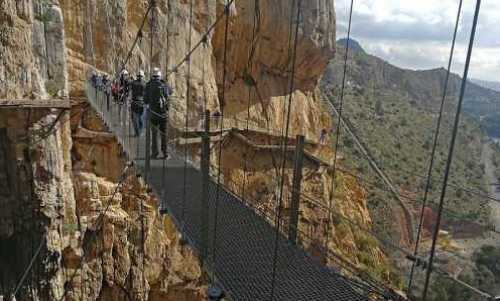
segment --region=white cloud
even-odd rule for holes
[[[352,32],[352,37],[358,40],[368,52],[381,57],[399,66],[417,69],[421,69],[442,67],[447,65],[450,46],[459,0],[451,0],[354,0]],[[500,81],[500,0],[483,0],[471,67],[471,77]],[[462,15],[457,43],[456,59],[453,64],[455,72],[462,73],[475,5],[476,0],[464,0]],[[337,11],[338,37],[345,37],[350,0],[336,0]]]

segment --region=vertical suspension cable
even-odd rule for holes
[[[429,262],[426,274],[423,296],[423,301],[427,300],[427,297],[434,260],[438,237],[442,216],[447,189],[448,182],[455,148],[463,102],[466,89],[472,53],[474,46],[474,42],[477,26],[481,4],[481,0],[476,0],[476,5],[469,42],[464,70],[463,74],[457,109],[456,112],[451,141],[448,155],[439,203],[438,214],[434,230]]]
[[[143,297],[145,297],[146,293],[146,289],[145,268],[145,240],[144,219],[144,200],[142,196],[141,197],[140,207],[141,223],[141,251],[142,255],[141,262],[142,260],[141,267],[141,274],[142,286],[141,288],[143,293]]]
[[[168,150],[169,140],[169,118],[170,114],[168,110],[167,111],[165,131],[166,141],[167,145],[165,150],[166,152],[164,155],[162,162],[162,182],[160,211],[162,214],[166,212],[167,205],[165,200],[166,198],[166,175],[168,166],[167,162],[169,154]],[[168,73],[170,61],[169,59],[170,39],[170,24],[171,16],[170,18],[171,9],[171,5],[170,0],[167,0],[167,15],[166,38],[165,61],[165,81],[168,85],[168,77],[169,73]]]
[[[247,112],[246,123],[246,133],[248,136],[249,130],[250,108],[250,104],[252,97],[252,88],[254,88],[256,84],[252,77],[253,59],[255,54],[256,48],[256,32],[260,27],[260,23],[259,0],[254,0],[254,13],[252,33],[251,43],[248,58],[245,77],[249,77],[244,81],[252,81],[252,86],[247,82],[248,86]],[[250,145],[247,145],[246,150],[244,161],[243,173],[242,194],[242,200],[245,201],[245,198],[248,167],[248,156]]]
[[[297,12],[294,43],[292,58],[292,62],[289,86],[289,96],[287,106],[286,123],[284,135],[283,149],[281,171],[281,177],[277,210],[275,240],[273,260],[272,279],[271,285],[270,300],[274,300],[274,296],[277,268],[277,262],[279,243],[280,228],[281,222],[282,205],[286,162],[287,160],[286,153],[288,145],[288,140],[290,124],[293,95],[295,84],[295,75],[298,39],[298,35],[301,16],[302,4],[302,0],[298,0],[297,7]]]
[[[112,55],[113,53],[112,64],[112,68],[113,74],[116,74],[117,60],[118,56],[114,54],[117,50],[115,37],[114,37],[110,22],[109,7],[110,7],[109,0],[105,0],[106,21],[108,29],[112,44],[111,46],[113,50]]]
[[[418,257],[422,229],[423,225],[424,213],[428,198],[432,181],[432,172],[434,168],[435,156],[439,139],[440,130],[443,116],[449,81],[456,43],[456,39],[460,22],[461,11],[462,11],[463,0],[459,1],[458,9],[449,58],[446,76],[443,89],[443,93],[440,106],[439,115],[437,121],[432,150],[430,157],[430,161],[428,170],[426,184],[421,209],[419,222],[413,255]],[[416,260],[412,264],[408,285],[407,295],[410,296],[412,288],[414,274],[416,265]]]
[[[185,137],[188,138],[189,116],[189,104],[191,96],[191,53],[187,57],[186,91],[186,98],[185,127]],[[184,226],[185,211],[186,193],[187,171],[188,157],[187,159],[188,151],[188,147],[186,143],[184,146],[184,157],[183,180],[183,189],[182,200],[181,217],[182,223]],[[192,46],[192,35],[193,13],[193,0],[190,0],[189,15],[189,22],[188,45],[188,52]]]
[[[288,39],[287,62],[287,66],[289,66],[292,60],[293,44],[292,40],[293,38],[293,27],[295,8],[296,4],[296,0],[292,0],[290,8],[290,13],[288,35]],[[275,166],[276,174],[276,181],[278,181],[280,174],[280,167],[276,166],[275,161],[274,150],[271,150],[271,153],[273,162],[273,166]],[[284,101],[282,106],[281,125],[285,124],[286,120],[285,121],[286,115],[286,101]],[[280,133],[281,138],[280,145],[284,150],[285,129],[281,126]],[[271,127],[269,117],[266,112],[267,123],[268,127],[268,132]],[[284,91],[285,96],[288,91]],[[279,183],[276,184],[279,185]]]
[[[144,200],[141,196],[140,210],[141,218],[141,241],[142,264],[141,274],[143,298],[146,294],[146,290],[145,267],[145,242],[144,217]],[[150,60],[149,64],[150,72],[150,77],[152,77],[153,63],[153,54],[154,42],[155,26],[156,18],[155,20],[156,6],[156,0],[150,0],[151,13],[150,26]],[[148,107],[146,114],[147,114],[146,118],[150,118],[151,114]],[[160,136],[165,134],[160,131]],[[150,154],[145,154],[146,159]],[[151,138],[155,139],[158,137],[153,137]],[[149,128],[145,130],[150,130]],[[149,179],[145,179],[146,181]]]
[[[91,8],[90,1],[88,1],[86,7],[86,16],[87,26],[90,32],[90,43],[92,60],[93,66],[97,69],[96,59],[95,54],[93,38],[92,22],[91,24],[90,19],[90,12]]]
[[[151,11],[150,22],[150,51],[149,70],[150,78],[152,77],[153,63],[153,53],[154,41],[155,21],[155,16],[156,0],[150,0]]]
[[[347,66],[349,50],[351,32],[353,8],[354,6],[354,0],[350,0],[350,4],[348,24],[347,39],[345,48],[344,61],[344,65],[341,88],[340,100],[338,113],[337,126],[336,136],[335,141],[335,148],[333,162],[333,166],[331,186],[331,191],[328,203],[328,217],[326,230],[325,247],[327,251],[328,249],[331,229],[333,218],[331,212],[333,208],[333,201],[336,188],[335,184],[337,173],[337,167],[336,169],[339,145],[341,132],[341,127],[343,107],[344,98],[345,94],[345,88],[347,73]]]
[[[213,235],[212,258],[213,263],[212,274],[212,279],[214,279],[216,263],[216,255],[217,247],[216,249],[217,235],[218,213],[218,205],[220,196],[221,174],[222,168],[221,163],[223,143],[224,115],[225,104],[226,88],[226,81],[227,71],[226,67],[227,63],[227,56],[228,34],[229,25],[230,3],[226,0],[224,9],[225,17],[224,41],[223,62],[223,74],[221,91],[220,108],[221,115],[220,126],[220,139],[219,144],[218,165],[218,169],[216,191],[216,195],[214,215],[214,228]]]
[[[288,39],[287,66],[289,66],[292,59],[293,51],[293,41],[292,43],[293,35],[293,25],[296,0],[292,0],[292,3],[290,7],[290,15],[289,22]],[[282,111],[282,117],[281,124],[285,124],[286,112],[286,102],[283,102]],[[281,135],[283,139],[284,134],[284,129],[282,126],[281,131]],[[289,91],[284,91],[285,95]]]
[[[170,15],[171,11],[171,5],[170,1],[172,0],[167,0],[167,17],[166,36],[166,40],[165,59],[165,80],[168,84],[169,67],[170,63],[169,55],[170,43],[170,24],[171,19]]]

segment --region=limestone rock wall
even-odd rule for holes
[[[32,0],[22,0],[18,1],[0,1],[0,98],[46,98],[52,96],[62,96],[67,94],[68,82],[65,47],[64,42],[64,27],[61,9],[55,0],[38,1]]]
[[[246,120],[248,103],[250,107],[250,119],[263,126],[278,129],[284,126],[283,105],[287,102],[290,88],[290,73],[292,65],[289,38],[295,29],[289,25],[296,15],[289,0],[267,1],[257,1],[258,7],[254,7],[254,1],[236,1],[231,9],[227,50],[226,104],[225,108],[226,118],[238,117]],[[224,20],[220,22],[210,34],[206,43],[199,47],[191,56],[191,97],[186,103],[187,71],[187,62],[173,71],[185,57],[189,49],[190,20],[189,15],[189,1],[158,0],[154,11],[153,44],[153,56],[150,57],[151,26],[148,18],[142,32],[142,38],[132,53],[127,69],[134,74],[139,69],[149,70],[149,61],[169,74],[168,80],[174,89],[175,96],[172,103],[172,123],[180,128],[184,123],[187,107],[189,121],[193,126],[199,123],[205,109],[221,110],[219,102],[222,84],[224,43]],[[69,60],[71,94],[82,94],[84,80],[95,66],[100,70],[111,73],[119,70],[128,53],[147,8],[147,1],[101,1],[91,0],[84,2],[73,0],[60,0],[65,22],[66,43]],[[321,109],[317,84],[334,52],[335,46],[335,18],[333,1],[322,0],[318,1],[304,1],[301,13],[297,51],[296,75],[294,81],[291,123],[291,133],[304,133],[311,139],[317,139],[321,128],[330,128],[331,120]],[[217,18],[223,14],[223,1],[194,1],[191,37],[191,46],[195,45]],[[249,100],[248,87],[244,79],[250,75],[257,82],[257,86],[253,88]],[[248,67],[250,45],[255,45],[251,71]],[[252,34],[256,15],[255,35]]]
[[[295,31],[297,12],[296,1],[282,0],[263,0],[261,1],[236,1],[231,14],[227,47],[226,112],[229,117],[236,116],[246,120],[248,104],[250,104],[250,119],[265,127],[280,129],[285,126],[284,108],[288,102],[291,87],[290,78],[292,71]],[[291,134],[304,134],[310,139],[316,139],[321,129],[330,127],[329,116],[322,112],[316,87],[329,61],[333,58],[335,46],[335,15],[333,1],[319,1],[302,1],[296,52],[295,77],[293,81],[291,111]],[[220,92],[222,84],[224,43],[224,21],[217,26],[213,41],[217,82]],[[248,86],[248,76],[257,84],[253,87]],[[218,14],[222,13],[223,5],[219,1]],[[251,47],[256,48],[250,56]]]
[[[72,250],[68,250],[67,259],[68,271],[77,271],[70,297],[78,301],[82,293],[89,296],[88,300],[102,299],[107,300],[184,300],[202,300],[205,288],[201,279],[202,275],[198,260],[189,247],[182,244],[179,233],[168,216],[163,217],[158,214],[158,201],[146,192],[146,187],[142,181],[137,178],[132,168],[124,175],[125,161],[115,138],[105,130],[97,116],[82,103],[73,107],[72,127],[74,146],[72,150],[73,162],[73,180],[80,228],[84,236],[83,253],[74,255]],[[102,227],[97,227],[100,212],[106,212],[103,219]],[[84,254],[83,267],[77,268],[82,255]],[[116,187],[122,177],[125,179],[122,186]],[[113,199],[106,211],[110,199]]]
[[[61,257],[62,251],[76,241],[76,232],[68,226],[76,223],[77,218],[75,212],[76,206],[71,178],[72,168],[70,155],[71,143],[68,113],[48,110],[30,111],[5,110],[0,110],[0,152],[2,187],[0,194],[1,213],[0,232],[0,276],[2,280],[2,292],[11,291],[40,245],[40,254],[36,259],[34,267],[25,282],[26,286],[20,292],[21,300],[55,300],[62,294],[64,281]]]

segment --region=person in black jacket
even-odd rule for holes
[[[131,85],[131,92],[132,96],[131,109],[132,114],[131,115],[133,125],[135,134],[136,137],[141,135],[142,130],[143,126],[143,118],[142,118],[144,110],[144,97],[146,85],[144,78],[144,73],[141,69],[137,74],[137,79],[131,82],[130,87]]]
[[[106,106],[108,112],[110,109],[110,98],[111,88],[109,79],[107,74],[104,74],[102,78],[102,88],[106,98]]]
[[[127,70],[123,70],[120,75],[119,82],[119,93],[118,104],[122,104],[126,102],[129,95],[130,89],[130,81],[129,74]]]
[[[167,113],[168,115],[169,98],[171,94],[171,89],[161,78],[161,72],[159,68],[154,68],[152,74],[151,80],[146,84],[145,97],[145,102],[150,108],[149,116],[151,123],[151,146],[152,158],[158,158],[158,147],[157,142],[158,130],[160,131],[161,147],[163,157],[167,157],[166,133]]]

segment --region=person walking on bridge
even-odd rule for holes
[[[110,81],[107,74],[104,74],[102,78],[102,81],[103,91],[105,95],[106,99],[106,108],[108,112],[110,109],[110,98],[111,90]]]
[[[119,82],[119,90],[120,88],[118,104],[122,104],[126,102],[130,91],[130,83],[129,74],[127,70],[123,70],[120,75]]]
[[[159,68],[154,68],[152,74],[151,80],[146,84],[145,95],[145,102],[149,107],[149,115],[148,117],[151,123],[151,146],[152,158],[158,158],[158,147],[157,142],[158,130],[160,131],[161,147],[163,157],[167,157],[166,131],[166,127],[169,103],[169,98],[172,92],[171,88],[166,83],[162,78],[161,72]]]
[[[136,137],[141,135],[143,127],[143,120],[142,118],[144,110],[144,96],[146,87],[146,83],[144,79],[144,71],[140,70],[137,74],[137,78],[131,83],[131,88],[132,100],[130,108],[132,113],[131,116],[135,134]]]

